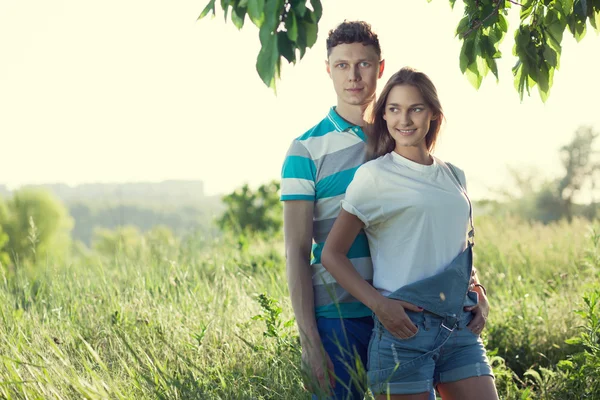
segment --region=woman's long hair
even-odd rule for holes
[[[368,144],[367,159],[374,159],[391,152],[395,149],[395,142],[389,132],[386,121],[383,118],[387,101],[389,94],[394,87],[400,85],[410,85],[419,89],[427,105],[431,108],[436,119],[431,121],[429,130],[425,137],[427,150],[431,153],[434,149],[444,116],[440,101],[434,84],[426,74],[409,67],[403,67],[390,78],[384,87],[372,111],[370,120],[371,124],[367,128]]]

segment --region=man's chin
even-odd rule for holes
[[[371,99],[363,97],[351,96],[352,97],[348,97],[344,98],[344,100],[347,104],[355,106],[362,106],[370,103]]]

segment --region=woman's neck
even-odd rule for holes
[[[419,146],[398,146],[393,150],[399,155],[416,163],[424,165],[429,165],[433,164],[433,159],[430,153],[426,148]]]

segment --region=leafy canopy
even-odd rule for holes
[[[458,63],[461,71],[475,88],[479,89],[482,81],[491,71],[498,81],[498,68],[496,60],[502,57],[499,46],[510,28],[506,17],[511,8],[517,8],[520,13],[520,23],[514,30],[515,43],[512,54],[518,58],[512,70],[515,87],[522,101],[525,90],[530,96],[530,90],[537,86],[540,97],[544,103],[549,96],[555,72],[560,67],[561,47],[564,32],[567,28],[579,43],[585,36],[588,24],[600,35],[600,0],[524,0],[520,2],[513,0],[464,0],[464,14],[456,30],[456,36],[463,41]],[[259,28],[261,47],[256,64],[257,72],[264,83],[275,90],[276,81],[280,76],[282,58],[293,64],[302,59],[307,49],[312,47],[317,40],[318,26],[323,10],[321,0],[221,0],[220,5],[227,21],[228,15],[237,29],[242,29],[247,14],[254,25]],[[216,14],[216,0],[210,0],[198,18]],[[454,8],[456,0],[449,0],[450,6]]]

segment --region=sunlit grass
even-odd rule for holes
[[[248,241],[230,238],[165,248],[159,253],[142,250],[135,257],[86,255],[73,256],[70,263],[58,265],[49,260],[0,272],[0,399],[307,399],[301,383],[299,350],[294,326],[282,325],[293,316],[288,298],[281,239]],[[572,312],[580,304],[583,293],[598,283],[598,251],[589,235],[591,223],[579,220],[548,226],[527,224],[518,220],[482,217],[477,222],[476,265],[489,294],[492,310],[485,338],[489,350],[494,350],[517,375],[506,374],[523,389],[527,378],[522,374],[532,367],[551,367],[578,349],[563,342],[578,332],[579,317]],[[269,313],[256,301],[260,292],[274,298],[282,308],[276,337],[265,335],[265,321],[252,319],[254,315]],[[505,398],[521,398],[522,393],[504,393]]]

